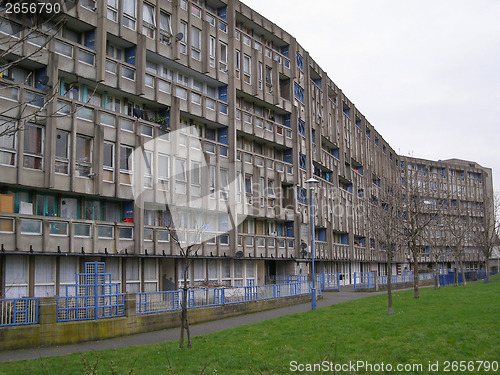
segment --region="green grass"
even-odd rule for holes
[[[290,374],[290,361],[301,363],[319,363],[324,360],[340,363],[362,360],[372,363],[414,363],[423,365],[425,374],[429,362],[441,361],[439,373],[443,373],[444,361],[500,361],[500,278],[495,278],[490,284],[472,283],[465,287],[447,287],[436,290],[425,288],[420,290],[421,296],[419,300],[413,299],[413,291],[394,292],[394,316],[386,316],[387,295],[378,295],[305,313],[296,314],[193,338],[193,349],[178,349],[177,342],[173,342],[80,354],[11,363],[0,363],[0,374],[71,374],[84,373],[83,357],[90,367],[97,363],[97,374],[127,374],[132,368],[134,374],[200,374],[205,367],[205,374]],[[476,371],[468,374],[484,373]]]

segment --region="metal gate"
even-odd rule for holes
[[[76,274],[75,279],[75,284],[66,286],[65,291],[66,296],[57,297],[57,321],[69,321],[98,319],[122,316],[124,315],[124,294],[118,293],[120,284],[111,282],[111,273],[105,273],[105,262],[85,262],[85,272]]]

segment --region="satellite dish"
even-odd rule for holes
[[[175,37],[176,41],[179,41],[183,39],[184,38],[184,34],[182,32],[178,32],[180,33],[177,33]]]
[[[235,257],[238,258],[239,258],[243,257],[244,253],[243,255],[243,251],[239,250],[241,251],[238,251],[235,253]]]

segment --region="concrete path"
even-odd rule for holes
[[[9,362],[55,356],[59,356],[76,353],[107,349],[114,349],[137,345],[144,345],[169,341],[178,340],[179,332],[179,328],[173,328],[164,330],[133,335],[99,341],[94,341],[60,346],[39,348],[0,352],[0,362]],[[191,326],[191,333],[192,337],[206,334],[230,328],[279,317],[299,312],[309,311],[312,307],[310,303],[296,305],[262,312],[244,315],[198,324]],[[386,293],[384,292],[354,292],[353,286],[341,287],[341,292],[323,292],[323,298],[317,302],[317,308],[320,308],[373,295]]]

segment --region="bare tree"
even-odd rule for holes
[[[391,316],[393,312],[392,299],[392,266],[394,258],[396,252],[400,250],[402,245],[401,238],[402,229],[401,224],[401,219],[403,212],[403,207],[401,203],[401,195],[399,189],[393,189],[389,187],[379,194],[379,202],[375,200],[369,209],[369,219],[370,231],[374,239],[378,238],[380,242],[385,248],[387,259],[387,285],[388,307],[387,314]]]
[[[180,318],[181,324],[179,343],[181,349],[184,345],[185,335],[187,339],[187,348],[192,348],[190,329],[188,315],[188,293],[190,288],[189,279],[190,281],[189,273],[192,257],[196,254],[202,243],[202,238],[205,227],[200,220],[197,220],[197,224],[185,226],[181,225],[182,221],[180,217],[182,210],[178,210],[175,206],[169,206],[170,217],[167,221],[166,227],[169,233],[171,241],[178,249],[183,260],[182,269],[182,298]]]
[[[486,281],[489,282],[489,259],[491,258],[494,248],[499,244],[500,232],[500,194],[496,193],[495,195],[486,199],[484,209],[484,216],[481,222],[476,222],[473,229],[473,241],[480,249],[484,258],[486,277]]]
[[[429,244],[431,245],[430,254],[433,264],[434,273],[435,281],[435,288],[438,289],[440,288],[439,270],[439,261],[443,254],[443,249],[446,245],[445,231],[444,230],[442,206],[439,204],[439,209],[435,210],[437,211],[434,217],[434,219],[430,224],[428,230],[428,234]]]
[[[414,298],[419,298],[419,287],[418,264],[420,256],[425,248],[427,230],[434,219],[435,209],[428,199],[423,197],[420,193],[420,182],[409,178],[403,186],[401,201],[403,205],[402,224],[402,230],[401,234],[408,249],[411,252],[413,260],[413,276]]]
[[[466,208],[458,199],[447,200],[448,203],[446,212],[444,216],[444,226],[446,233],[446,241],[448,246],[452,251],[454,258],[456,271],[454,277],[454,285],[458,286],[458,271],[461,271],[463,285],[466,285],[463,263],[463,259],[466,246],[470,244],[470,240],[472,233],[471,219]]]

